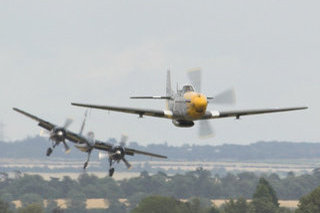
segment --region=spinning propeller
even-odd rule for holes
[[[49,140],[55,141],[56,143],[56,145],[61,142],[63,143],[66,154],[70,152],[70,148],[66,142],[66,129],[72,124],[73,120],[69,118],[67,119],[66,119],[64,124],[63,127],[58,127],[54,128],[50,131],[49,131],[42,129],[40,132],[40,136],[49,136]]]
[[[99,152],[99,160],[104,159],[109,157],[116,160],[122,160],[128,169],[129,169],[132,167],[130,163],[126,160],[125,155],[125,148],[128,137],[128,136],[123,134],[121,137],[120,142],[119,140],[119,145],[115,145],[109,153],[109,155],[105,153],[101,152]]]
[[[236,102],[235,92],[234,89],[228,89],[218,94],[213,97],[207,97],[208,102],[211,103],[225,105],[234,105]],[[201,93],[201,68],[195,68],[193,69],[188,71],[188,77],[190,82],[196,91],[197,92]],[[209,121],[207,120],[200,120],[199,123],[199,136],[202,138],[210,137],[214,135],[214,132],[212,127]]]

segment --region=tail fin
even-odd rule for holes
[[[167,70],[167,74],[166,85],[166,96],[172,96],[171,80],[170,70]]]
[[[166,87],[166,96],[171,98],[173,94],[173,93],[171,85],[171,76],[169,68],[167,71]],[[171,105],[169,100],[167,100],[166,103],[166,109],[168,109],[172,107],[169,105]]]
[[[80,136],[81,134],[82,136],[83,132],[85,125],[87,117],[88,110],[85,111],[84,119],[81,126],[79,133]]]

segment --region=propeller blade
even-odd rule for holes
[[[69,153],[71,151],[69,146],[68,145],[64,140],[63,142],[65,150],[65,153]]]
[[[121,135],[120,144],[121,146],[125,146],[128,138],[128,136],[124,134]]]
[[[214,132],[212,127],[209,121],[207,120],[200,120],[199,123],[199,137],[202,138],[209,138],[214,136]]]
[[[130,163],[124,158],[122,158],[123,161],[128,169],[130,169],[132,167]]]
[[[63,128],[66,129],[72,124],[73,120],[69,118],[67,119],[66,120],[64,124]]]
[[[108,156],[107,154],[103,152],[99,152],[98,155],[99,160],[101,160],[109,157]]]
[[[50,132],[44,129],[42,129],[41,128],[40,133],[39,135],[42,137],[51,135],[50,134]]]
[[[194,68],[188,71],[188,76],[191,83],[195,90],[195,92],[201,92],[201,68]]]
[[[226,90],[222,92],[214,97],[213,98],[212,102],[216,104],[220,104],[233,105],[236,103],[236,99],[235,92],[233,88]]]

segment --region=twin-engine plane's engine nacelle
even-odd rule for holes
[[[65,140],[66,134],[66,132],[64,128],[54,128],[50,133],[50,139],[57,142],[61,142]]]
[[[112,149],[111,155],[112,159],[116,160],[120,160],[124,158],[125,154],[125,150],[124,147],[120,146],[114,146]]]
[[[180,127],[190,127],[194,126],[194,122],[193,121],[181,120],[172,120],[172,122],[175,126]]]

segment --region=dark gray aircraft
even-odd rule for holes
[[[166,100],[166,109],[164,110],[145,109],[137,108],[100,105],[85,104],[77,103],[72,103],[72,105],[83,107],[100,109],[110,111],[115,111],[127,113],[137,114],[141,117],[146,116],[152,116],[154,117],[171,119],[173,124],[178,127],[190,127],[194,126],[194,121],[199,120],[200,122],[200,129],[199,133],[201,137],[204,137],[212,135],[213,131],[208,120],[210,119],[214,119],[230,117],[234,117],[238,119],[242,116],[259,114],[280,112],[307,109],[307,107],[274,108],[261,109],[243,110],[217,111],[219,110],[207,110],[208,103],[211,102],[215,104],[233,104],[235,101],[235,96],[233,90],[228,90],[214,97],[208,97],[200,92],[201,88],[201,70],[197,68],[189,72],[189,77],[192,85],[184,85],[181,90],[177,88],[176,92],[173,91],[171,87],[171,82],[170,71],[167,72],[166,95],[164,96],[144,96],[130,97],[134,99],[162,99]]]
[[[125,138],[123,137],[119,145],[115,145],[106,143],[95,139],[93,132],[88,132],[87,136],[83,136],[82,133],[84,128],[86,117],[81,127],[80,133],[75,133],[66,129],[66,127],[70,125],[70,121],[68,121],[68,125],[64,125],[63,127],[60,127],[47,121],[37,117],[31,114],[16,108],[12,109],[38,122],[39,126],[49,131],[50,135],[49,139],[53,142],[53,147],[47,149],[47,156],[49,156],[54,148],[62,142],[68,152],[70,149],[65,140],[67,140],[76,144],[75,147],[84,152],[89,153],[86,161],[84,164],[84,170],[87,167],[89,162],[91,153],[93,149],[104,151],[108,152],[108,159],[110,168],[109,171],[109,176],[113,175],[114,171],[113,164],[122,161],[124,162],[128,169],[131,167],[131,164],[126,160],[125,155],[135,156],[133,155],[138,154],[154,157],[166,159],[166,156],[156,154],[133,149],[125,147]]]

